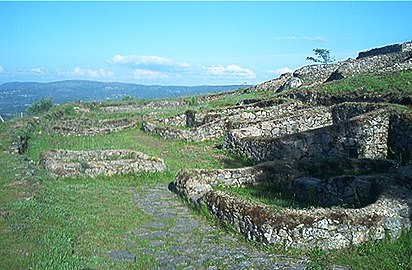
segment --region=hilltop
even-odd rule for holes
[[[0,170],[2,193],[0,200],[1,257],[0,265],[7,269],[184,269],[188,268],[261,269],[282,268],[297,269],[408,269],[412,267],[411,211],[412,207],[412,51],[411,42],[360,52],[357,58],[336,63],[306,66],[261,84],[243,89],[212,94],[160,100],[119,100],[107,102],[79,102],[62,104],[41,115],[0,123]]]

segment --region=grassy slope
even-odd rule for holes
[[[124,233],[151,219],[132,203],[132,191],[139,187],[157,182],[168,184],[180,168],[217,168],[243,166],[243,162],[214,147],[222,141],[195,143],[186,143],[182,141],[167,141],[155,136],[150,136],[137,129],[99,136],[73,138],[47,135],[39,128],[31,133],[30,147],[26,157],[38,162],[39,152],[49,149],[94,149],[127,148],[141,151],[164,159],[167,165],[168,171],[162,174],[129,176],[110,178],[102,177],[94,179],[87,178],[58,180],[49,178],[43,171],[32,164],[22,156],[8,154],[5,150],[10,146],[12,141],[25,130],[14,126],[23,126],[15,122],[0,124],[0,186],[1,190],[0,203],[0,269],[148,269],[153,267],[153,259],[146,255],[138,254],[139,259],[136,263],[111,261],[107,257],[108,250],[117,249],[128,250],[123,240]],[[312,257],[311,269],[322,269],[333,263],[349,265],[355,269],[405,269],[412,268],[412,234],[410,230],[397,241],[386,241],[376,244],[371,243],[338,252],[327,252],[314,249],[303,253]],[[378,80],[374,87],[384,86],[386,91],[400,88],[410,92],[411,71],[383,79],[398,82],[398,76],[402,77],[399,88],[392,88],[395,82],[384,83]],[[263,92],[248,94],[242,97],[231,97],[215,102],[198,105],[204,108],[212,108],[223,105],[231,105],[244,98],[253,98],[266,97],[272,94]],[[355,78],[329,84],[339,89],[355,82],[347,91],[351,91],[368,82]],[[146,247],[146,243],[142,240],[136,243],[137,247]],[[95,113],[94,118],[104,118],[101,114]],[[65,105],[69,111],[71,105]]]
[[[412,95],[412,70],[395,73],[392,73],[380,75],[372,74],[364,74],[351,77],[336,81],[309,89],[313,91],[318,91],[324,93],[332,93],[339,94],[351,92],[370,93],[384,93],[398,91],[404,96],[408,96]]]

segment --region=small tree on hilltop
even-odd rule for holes
[[[328,64],[334,62],[336,59],[330,55],[330,50],[318,48],[314,48],[313,51],[316,57],[307,57],[306,60],[315,62],[316,63]]]

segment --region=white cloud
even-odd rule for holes
[[[0,73],[6,72],[5,71],[4,67],[0,65]]]
[[[256,74],[251,70],[246,68],[243,68],[237,65],[232,64],[225,67],[220,65],[207,67],[205,68],[208,75],[216,76],[231,77],[241,77],[247,79],[252,79],[256,78]]]
[[[68,72],[68,75],[72,75],[73,76],[86,78],[99,79],[105,79],[112,78],[114,77],[114,73],[111,71],[107,71],[103,69],[99,69],[95,70],[91,69],[85,69],[78,66],[77,66],[70,72]]]
[[[307,41],[322,42],[326,42],[326,38],[319,36],[317,36],[311,37],[306,36],[302,38],[303,41]]]
[[[152,80],[157,79],[164,79],[169,78],[168,74],[160,72],[149,70],[142,69],[138,69],[133,72],[133,78],[136,79],[148,79]]]
[[[325,42],[327,41],[325,37],[319,36],[308,36],[300,37],[292,36],[289,36],[285,37],[280,37],[276,38],[276,40],[281,41],[303,41],[320,42]]]
[[[48,70],[44,68],[40,68],[42,67],[38,68],[34,68],[30,69],[30,73],[34,75],[43,75],[48,74]]]
[[[109,59],[109,63],[123,65],[132,65],[136,66],[145,65],[172,65],[172,61],[169,59],[163,57],[155,56],[132,55],[115,55],[110,61]]]
[[[176,63],[169,59],[164,57],[158,56],[134,55],[120,55],[118,54],[108,61],[109,63],[134,69],[139,69],[157,72],[166,73],[180,73],[188,71],[191,67],[188,63]]]
[[[293,72],[292,70],[287,67],[283,67],[285,68],[282,68],[274,70],[268,70],[267,72],[271,74],[279,75],[287,73],[289,73]]]

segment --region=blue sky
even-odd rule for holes
[[[259,83],[277,76],[288,69],[292,70],[310,63],[304,59],[312,54],[312,48],[327,48],[339,60],[355,57],[359,51],[383,45],[403,42],[412,39],[412,2],[120,2],[0,2],[0,83],[12,81],[51,81],[71,79],[130,82],[146,84],[179,85]]]

